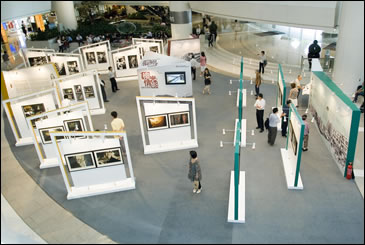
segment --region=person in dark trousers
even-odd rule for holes
[[[278,110],[278,108],[274,108],[272,112],[269,117],[269,125],[268,142],[271,146],[274,145],[277,133],[277,125],[280,121],[280,119],[278,115],[277,116]]]
[[[98,73],[99,77],[101,91],[102,93],[104,103],[105,102],[109,102],[109,100],[107,100],[107,98],[105,90],[105,82],[101,79],[101,75],[102,74]]]
[[[2,56],[4,63],[6,68],[4,69],[8,70],[9,66],[9,54],[8,56],[7,51],[4,50],[4,52]]]
[[[364,83],[363,81],[362,85],[359,85],[356,90],[354,99],[353,100],[354,103],[356,103],[358,99],[358,96],[363,96],[364,98]]]
[[[256,109],[256,113],[257,125],[256,129],[260,129],[260,133],[262,133],[264,130],[264,119],[263,121],[264,114],[264,110],[266,102],[265,101],[263,98],[263,94],[261,93],[259,93],[259,94],[254,105]]]
[[[213,47],[213,35],[215,35],[211,33],[209,34],[208,43],[208,47]]]
[[[199,64],[196,60],[195,61],[194,54],[192,54],[192,57],[190,61],[191,65],[191,71],[193,79],[194,80],[196,80],[196,67],[200,65]]]
[[[198,160],[196,151],[190,151],[190,157],[189,166],[188,179],[193,182],[193,193],[197,193],[198,194],[200,193],[202,189],[201,182],[202,179],[201,168],[199,164],[199,160]]]
[[[315,41],[309,46],[308,59],[309,64],[309,68],[311,71],[312,63],[312,58],[320,58],[320,54],[321,50],[320,46],[317,44],[318,42],[317,40],[313,40]]]
[[[111,65],[108,69],[109,71],[108,76],[109,74],[110,83],[111,81],[112,92],[117,92],[115,91],[119,90],[117,86],[117,84],[114,73],[112,70],[112,69]]]
[[[255,96],[257,97],[260,92],[260,86],[262,82],[261,76],[261,72],[260,74],[259,70],[256,70],[256,74],[255,87],[255,92],[256,92]]]
[[[289,116],[289,112],[290,108],[291,100],[287,100],[285,105],[283,105],[282,112],[283,110],[282,117],[281,127],[282,131],[281,132],[283,137],[287,137],[287,131]]]
[[[213,33],[212,42],[215,41],[216,41],[217,35],[217,30],[218,28],[214,21],[212,21],[211,25],[209,27],[209,31],[212,35]]]
[[[262,69],[262,74],[264,74],[264,67],[266,66],[267,62],[266,58],[265,51],[261,51],[261,54],[256,54],[259,55],[260,55],[259,70],[259,72],[260,74]]]
[[[303,146],[302,150],[305,151],[309,150],[308,149],[309,131],[309,123],[305,120],[307,119],[307,115],[302,115],[302,119],[305,125],[304,131]]]
[[[27,38],[27,32],[26,27],[24,23],[24,21],[22,21],[21,28],[26,38]]]
[[[210,72],[208,68],[205,68],[204,73],[204,80],[205,86],[202,93],[203,93],[204,95],[206,90],[210,96],[211,92],[210,90],[211,82],[211,76]]]

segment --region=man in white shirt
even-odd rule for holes
[[[118,90],[119,90],[117,84],[115,77],[115,75],[113,71],[112,72],[112,68],[111,65],[108,69],[109,71],[108,75],[111,82],[112,91],[115,92]]]
[[[114,131],[124,131],[125,126],[124,121],[120,118],[116,117],[118,116],[116,111],[112,111],[114,112],[111,112],[111,117],[112,115],[113,119],[111,123],[112,129]],[[125,146],[124,144],[123,137],[119,137],[120,142],[122,150],[123,155],[125,155]],[[118,138],[118,136],[115,136],[115,138]]]
[[[301,79],[302,81],[302,76],[300,75],[298,75],[295,81],[296,86],[298,90],[298,95],[297,99],[299,96],[300,92],[302,88],[301,84],[300,83]]]
[[[265,100],[263,99],[263,95],[264,94],[260,93],[257,98],[256,102],[255,102],[254,106],[256,109],[256,113],[257,125],[256,129],[261,129],[260,132],[261,134],[264,130],[264,120],[263,120],[265,104],[266,104]]]
[[[194,55],[193,53],[192,56],[192,57],[190,61],[191,65],[191,71],[193,76],[193,80],[197,79],[196,78],[196,66],[197,68],[200,64],[195,60]]]
[[[278,108],[274,108],[272,113],[270,114],[269,119],[269,127],[268,142],[271,146],[274,145],[277,133],[277,126],[280,121],[280,119],[278,115]]]

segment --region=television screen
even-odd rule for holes
[[[186,77],[185,72],[166,72],[165,75],[166,83],[167,85],[171,85],[186,84]]]

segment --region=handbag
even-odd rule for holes
[[[265,59],[263,64],[265,68],[267,64],[267,60],[266,61]]]

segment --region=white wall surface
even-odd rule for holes
[[[51,10],[51,1],[1,1],[1,21],[3,22],[17,19],[34,15],[42,13],[50,12]]]

